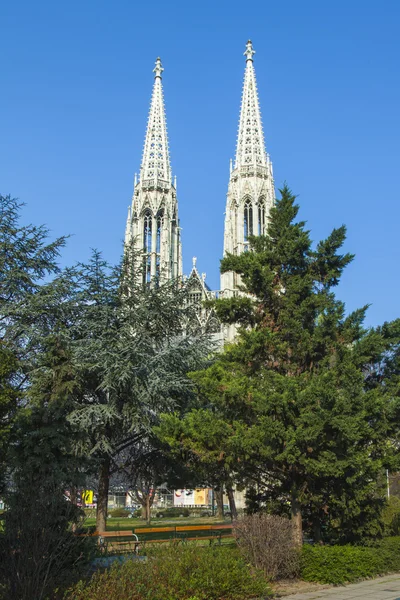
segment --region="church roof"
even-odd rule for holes
[[[205,273],[200,275],[196,265],[197,260],[196,256],[192,258],[193,264],[192,269],[186,281],[186,285],[189,286],[193,283],[200,289],[202,289],[205,296],[208,296],[208,292],[212,291],[211,289],[205,281],[206,277]]]
[[[246,64],[243,88],[237,144],[235,164],[235,168],[250,166],[267,166],[267,157],[265,145],[257,88],[255,72],[253,64],[253,57],[255,53],[250,39],[246,46],[246,50],[244,54],[246,58]]]

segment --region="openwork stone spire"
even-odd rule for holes
[[[272,164],[265,149],[260,110],[253,61],[254,51],[251,41],[247,41],[245,54],[246,62],[235,163],[233,170],[231,165],[225,216],[224,237],[224,257],[229,253],[238,255],[250,249],[249,240],[250,236],[265,235],[267,232],[269,211],[274,204],[275,197]],[[240,294],[241,278],[232,272],[226,272],[221,275],[221,289],[223,297],[228,298]],[[225,340],[232,341],[237,333],[234,326],[225,327],[224,336]]]
[[[142,181],[157,179],[164,181],[171,182],[171,170],[168,144],[166,120],[162,84],[162,75],[163,69],[160,58],[158,57],[153,70],[155,77],[150,108],[142,162],[140,176]]]
[[[155,78],[139,180],[135,174],[134,189],[131,206],[128,211],[125,239],[125,245],[130,248],[133,244],[135,257],[141,261],[141,268],[138,272],[138,279],[145,285],[152,285],[182,277],[182,258],[181,237],[178,213],[178,202],[176,192],[176,180],[172,183],[168,144],[165,112],[161,77],[163,70],[160,58],[157,58],[154,70]]]
[[[267,166],[267,159],[260,112],[255,73],[253,62],[253,56],[255,53],[250,39],[246,46],[246,50],[244,54],[246,58],[246,66],[243,89],[236,154],[235,168],[247,166]]]

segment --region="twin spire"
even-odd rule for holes
[[[159,180],[171,184],[172,178],[168,143],[166,119],[162,83],[162,75],[163,69],[160,58],[157,58],[153,71],[155,75],[146,135],[140,174],[140,179],[143,184],[147,181],[152,180]]]
[[[249,39],[244,54],[246,61],[236,152],[234,168],[250,166],[268,167],[268,157],[266,152],[261,117],[253,59],[255,52]],[[140,178],[143,183],[147,181],[159,180],[172,184],[172,174],[170,161],[165,110],[162,83],[162,74],[164,70],[160,58],[157,58],[153,71],[155,75],[142,161],[140,174]]]

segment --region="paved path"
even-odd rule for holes
[[[302,593],[286,596],[283,600],[364,600],[400,600],[400,574],[395,574],[371,580],[364,581],[360,583],[343,586],[307,593]]]

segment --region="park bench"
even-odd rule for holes
[[[183,542],[193,540],[209,540],[210,542],[217,541],[220,545],[222,538],[230,538],[234,537],[232,530],[232,525],[195,525],[191,526],[152,527],[135,528],[134,532],[139,538],[139,543],[142,544],[167,542],[176,540]]]
[[[131,531],[127,531],[122,530],[116,531],[94,532],[88,535],[98,538],[98,543],[101,549],[106,552],[118,550],[120,552],[129,552],[138,553],[139,545],[138,535]]]
[[[223,538],[233,538],[232,525],[227,525],[204,525],[182,526],[156,527],[144,527],[136,528],[132,531],[127,531],[121,530],[117,531],[95,532],[89,534],[90,536],[97,537],[100,548],[106,553],[118,551],[120,553],[138,553],[140,548],[142,548],[146,545],[155,543],[196,541],[207,540],[212,544],[214,540],[220,545]]]

